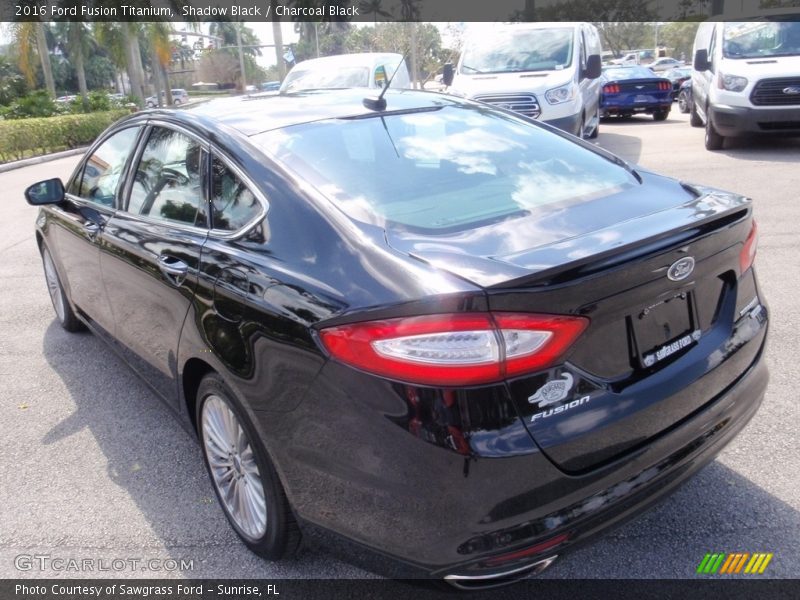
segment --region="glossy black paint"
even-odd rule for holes
[[[396,576],[490,573],[561,552],[592,534],[639,512],[707,463],[748,422],[763,396],[768,376],[762,358],[768,320],[752,269],[739,272],[739,251],[752,226],[749,200],[734,195],[691,187],[644,171],[636,174],[638,184],[604,200],[604,211],[590,210],[584,205],[545,221],[535,216],[492,224],[481,231],[431,238],[355,222],[248,142],[248,135],[315,120],[364,114],[358,92],[328,93],[218,101],[190,110],[140,113],[117,127],[156,121],[193,132],[248,176],[270,203],[265,219],[231,239],[198,228],[173,227],[132,217],[117,207],[90,206],[71,195],[63,203],[42,208],[36,237],[51,250],[70,300],[87,325],[113,345],[191,429],[195,389],[202,374],[216,370],[235,392],[265,442],[298,519],[310,540],[323,539],[369,567]],[[592,323],[559,366],[488,387],[437,389],[388,381],[331,361],[318,342],[319,328],[354,321],[432,313],[494,311],[584,314]],[[634,350],[638,327],[631,323],[647,307],[685,294],[697,307],[699,341],[654,366],[645,367]],[[544,409],[528,399],[548,382],[570,375],[575,385],[563,402],[549,408],[550,417],[532,418]],[[388,92],[389,110],[448,105],[460,100],[433,94]],[[666,278],[667,269],[682,255],[697,259],[694,276],[675,283]],[[189,265],[180,278],[162,271],[158,257],[169,256]],[[542,544],[541,550],[523,558],[504,560],[504,554]],[[591,399],[573,409],[554,410],[584,396]]]

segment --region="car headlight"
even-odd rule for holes
[[[718,77],[718,88],[734,92],[740,92],[745,89],[749,81],[744,77],[720,73]]]
[[[571,82],[566,85],[556,88],[550,90],[545,93],[546,100],[551,104],[558,104],[570,101],[575,97],[575,85]]]

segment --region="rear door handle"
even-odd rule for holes
[[[189,268],[187,264],[181,260],[168,255],[161,255],[158,259],[158,263],[159,269],[164,273],[176,277],[184,277],[187,275]]]

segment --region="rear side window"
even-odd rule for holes
[[[207,153],[199,142],[180,132],[156,126],[150,134],[136,169],[127,209],[130,213],[166,221],[201,227],[207,227],[207,213],[204,187],[207,159]]]
[[[70,192],[90,202],[110,208],[114,208],[117,189],[128,158],[134,147],[139,131],[139,127],[130,127],[113,134],[102,143],[88,158],[85,163],[81,174],[71,185]]]
[[[626,170],[560,136],[516,118],[479,105],[455,105],[439,109],[392,114],[388,112],[364,118],[323,121],[267,132],[252,138],[281,163],[324,193],[345,213],[358,220],[382,226],[389,223],[403,227],[425,230],[461,230],[498,220],[535,212],[550,212],[619,191],[622,187],[635,185],[635,178]]]
[[[254,194],[236,174],[220,158],[212,157],[212,188],[211,192],[212,224],[213,229],[229,232],[239,230],[253,222],[262,211],[262,206]]]

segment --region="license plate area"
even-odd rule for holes
[[[694,296],[691,292],[682,292],[646,307],[629,317],[633,359],[639,368],[650,368],[674,356],[695,343],[700,337],[700,333]]]

